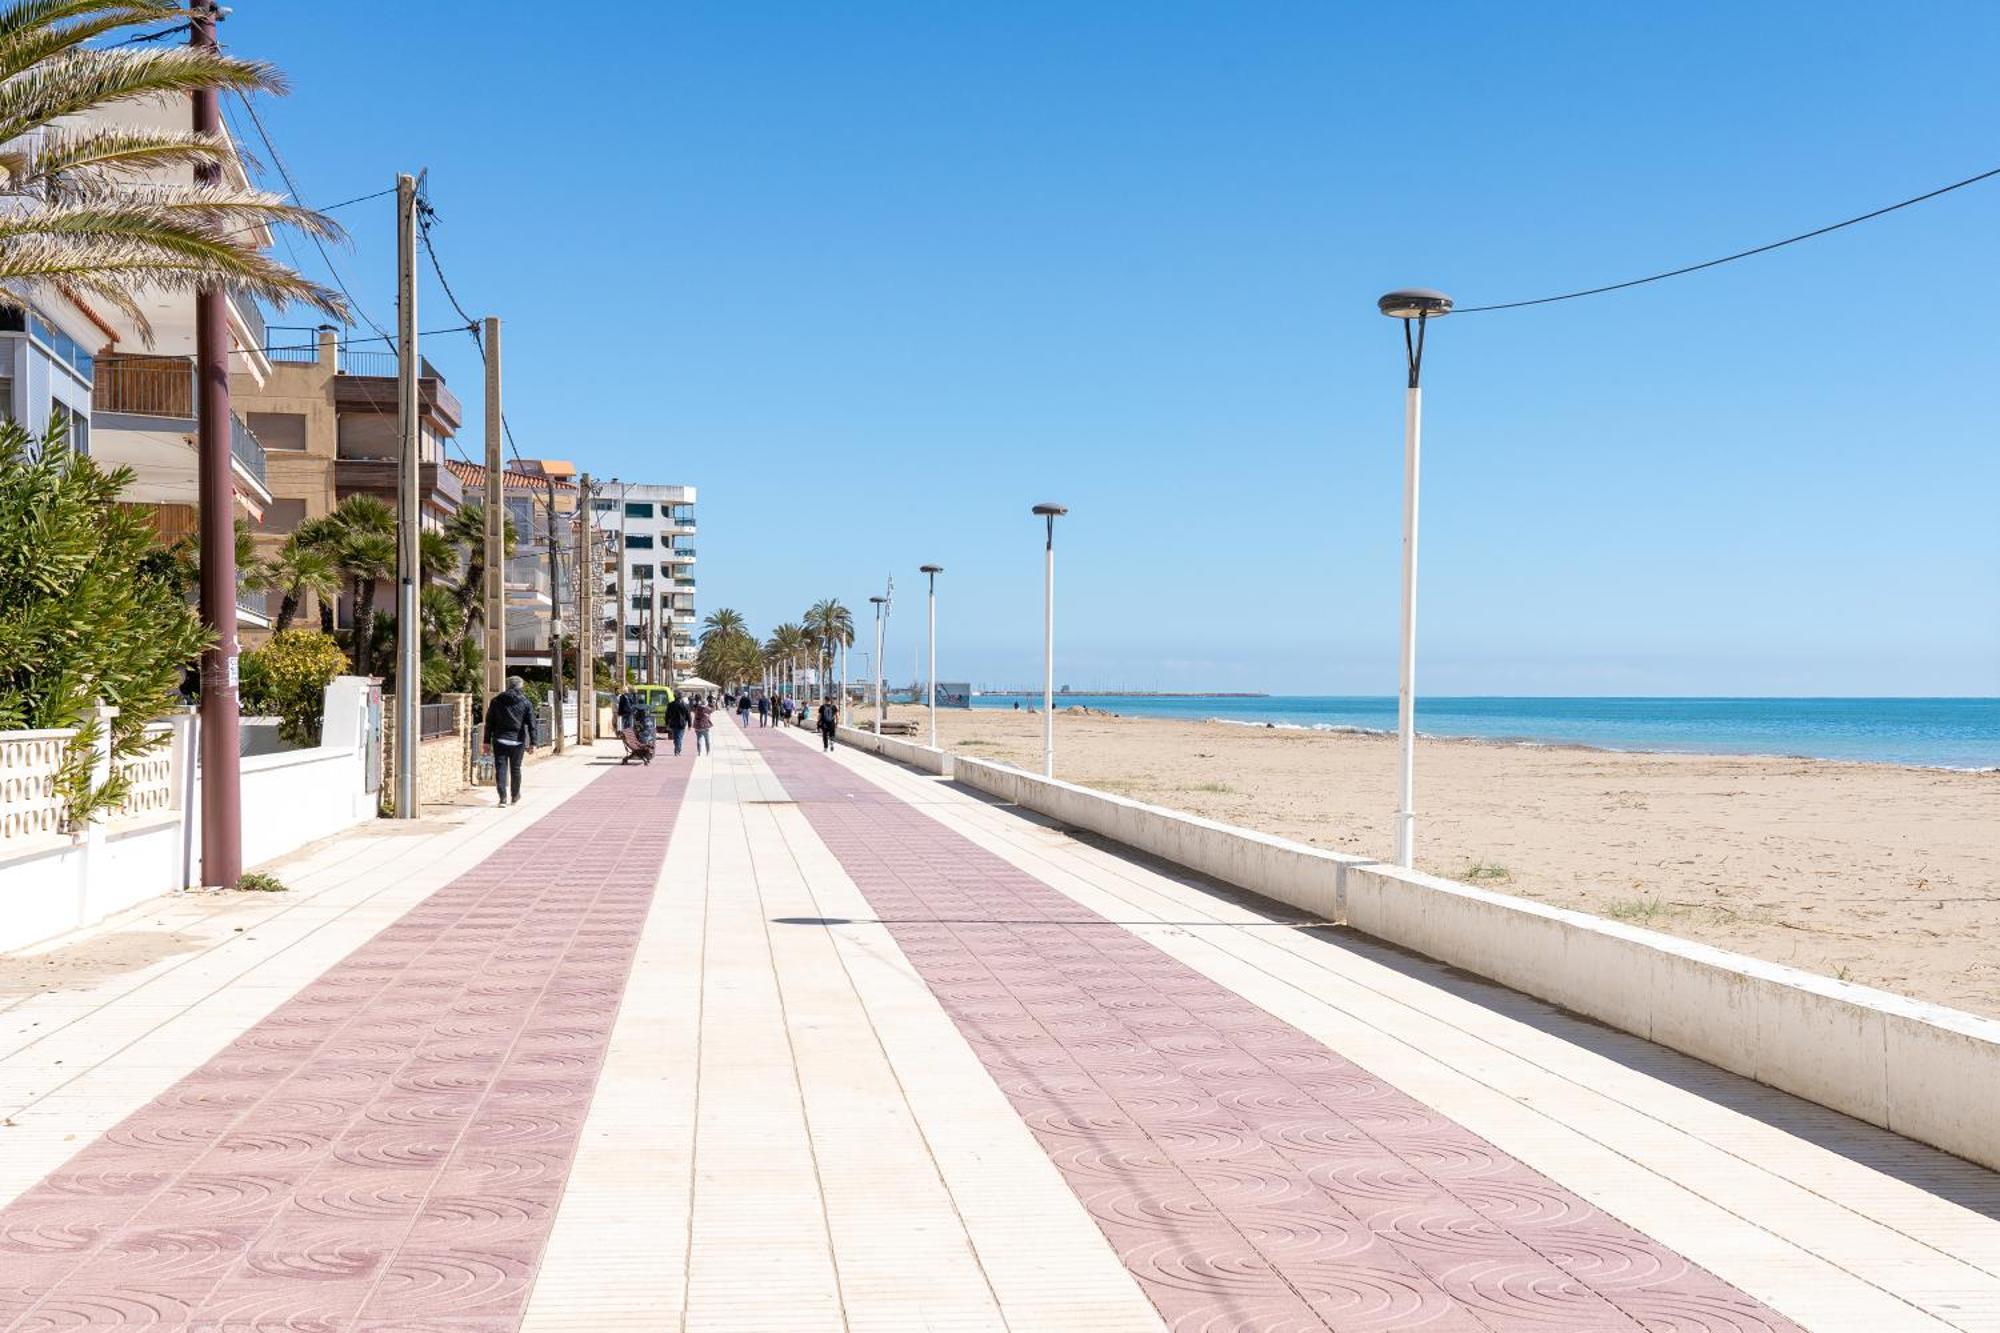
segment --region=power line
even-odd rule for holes
[[[1935,198],[2000,175],[2000,166],[1978,174],[1878,209],[1786,238],[1718,258],[1627,281],[1542,298],[1459,308],[1452,313],[1464,314],[1513,309],[1565,301],[1622,290],[1700,271],[1748,258],[1862,223]]]
[[[335,340],[333,344],[337,349],[360,344],[388,342],[393,350],[394,339],[388,335],[358,335]],[[283,346],[267,346],[262,349],[267,355],[274,352],[296,352],[317,351],[318,343]],[[420,332],[419,337],[427,337],[465,331],[465,326],[455,325]],[[231,355],[247,355],[250,349],[232,349]]]
[[[244,109],[294,201],[303,204],[303,195],[248,97],[238,91],[237,100]],[[350,307],[371,328],[394,348],[394,340],[366,311],[347,285],[333,262],[324,242],[315,232],[307,232],[337,287],[347,299]]]

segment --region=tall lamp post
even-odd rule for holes
[[[875,606],[876,622],[876,641],[874,657],[876,709],[876,734],[881,736],[885,717],[885,709],[882,670],[882,656],[884,625],[884,612],[888,599],[884,596],[871,596],[870,601]]]
[[[1043,708],[1044,734],[1044,776],[1053,778],[1053,636],[1054,614],[1053,603],[1054,577],[1053,535],[1056,518],[1068,514],[1067,506],[1048,502],[1033,506],[1032,513],[1045,519],[1045,674]]]
[[[924,564],[919,569],[928,576],[929,701],[929,746],[934,749],[938,748],[937,709],[936,601],[935,583],[937,575],[944,572],[943,567],[935,564]]]
[[[1414,867],[1414,799],[1414,680],[1416,641],[1416,603],[1421,426],[1420,375],[1428,320],[1450,313],[1453,303],[1447,295],[1431,289],[1406,289],[1392,292],[1378,299],[1379,313],[1403,321],[1408,375],[1406,391],[1400,667],[1398,701],[1399,767],[1399,802],[1396,818],[1396,863],[1406,868]]]

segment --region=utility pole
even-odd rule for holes
[[[555,482],[551,476],[546,483],[547,520],[546,524],[550,583],[550,644],[552,720],[552,742],[555,753],[560,754],[564,752],[563,723],[563,669],[561,643],[562,632],[561,607],[562,595],[559,539],[557,532],[555,494]]]
[[[483,610],[485,630],[485,704],[505,690],[506,656],[503,465],[502,460],[503,423],[501,385],[501,320],[490,316],[484,319],[485,391],[484,564]]]
[[[401,173],[397,181],[398,301],[398,400],[399,448],[397,522],[398,554],[397,615],[396,764],[395,816],[401,821],[419,818],[417,766],[421,664],[419,587],[421,474],[415,245],[418,194],[414,177]]]
[[[601,577],[601,561],[596,554],[593,494],[589,473],[582,473],[579,479],[577,613],[577,683],[580,744],[592,744],[595,738],[596,711],[593,661],[598,637],[594,601],[596,586]]]
[[[202,286],[195,297],[198,403],[197,424],[201,620],[216,640],[201,658],[200,737],[202,783],[202,883],[209,887],[235,888],[242,874],[237,623],[228,332],[224,293],[218,285]],[[215,51],[217,8],[208,0],[189,0],[191,47]],[[193,129],[200,134],[221,135],[219,89],[207,85],[192,94]],[[219,163],[196,167],[197,182],[217,185],[222,177]]]
[[[629,606],[626,575],[627,553],[625,538],[625,501],[626,487],[620,482],[618,538],[616,558],[618,609],[616,639],[618,688],[621,695],[629,689],[628,671],[629,654],[626,631]]]

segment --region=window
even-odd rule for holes
[[[618,502],[607,498],[598,498],[593,501],[593,509],[600,513],[609,513],[615,511]]]
[[[636,549],[644,549],[651,550],[654,546],[654,537],[646,534],[627,534],[625,537],[624,547],[629,550]]]
[[[630,570],[631,577],[639,579],[651,579],[654,574],[654,566],[650,564],[633,564]]]
[[[306,448],[306,416],[300,413],[253,413],[248,414],[247,424],[267,451],[303,452]]]
[[[258,527],[259,532],[278,534],[290,534],[305,517],[305,501],[301,499],[275,499],[266,507],[263,518]]]
[[[633,610],[649,610],[652,606],[652,599],[645,595],[634,595],[629,598]]]
[[[639,640],[641,636],[640,626],[632,625],[625,626],[625,637],[629,640]]]
[[[367,413],[345,413],[338,418],[337,435],[337,453],[342,458],[395,459],[399,457],[396,416]]]
[[[650,502],[628,502],[623,506],[626,518],[646,519],[651,520],[655,514],[655,505]]]

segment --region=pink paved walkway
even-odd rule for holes
[[[1175,1333],[1401,1330],[1649,1330],[1653,1333],[1771,1333],[1796,1326],[1250,1003],[819,754],[781,736],[751,729],[749,737],[927,982]]]
[[[0,1330],[143,1328],[229,1333],[283,1329],[333,1333],[499,1333],[516,1329],[559,1201],[690,767],[673,763],[610,771],[336,965],[201,1068],[103,1136],[0,1214]]]

